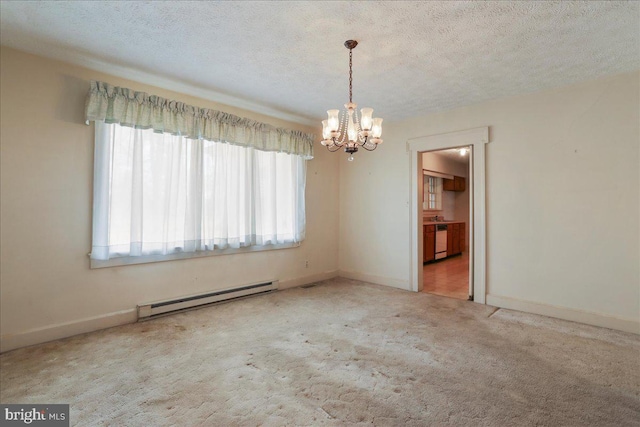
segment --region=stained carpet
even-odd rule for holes
[[[128,325],[0,354],[0,402],[5,403],[70,403],[72,426],[215,426],[280,425],[479,426],[637,426],[640,421],[640,338],[636,335],[510,311],[422,293],[414,293],[343,279],[333,279],[309,288],[298,288],[227,303],[141,323]]]

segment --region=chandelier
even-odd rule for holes
[[[358,105],[352,102],[352,50],[357,46],[358,42],[354,40],[348,40],[343,44],[349,51],[349,102],[344,105],[345,109],[341,116],[339,109],[327,110],[328,119],[322,121],[323,135],[322,145],[326,146],[329,151],[334,152],[342,148],[349,154],[348,160],[353,161],[353,155],[361,147],[369,151],[375,150],[383,141],[381,138],[383,118],[372,118],[373,108],[362,108],[359,116],[356,109]]]

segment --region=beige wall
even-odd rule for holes
[[[410,159],[405,147],[407,139],[488,125],[491,129],[491,143],[487,145],[487,218],[488,296],[635,321],[640,317],[639,228],[640,211],[639,158],[639,73],[627,74],[542,93],[506,99],[385,125],[384,143],[377,151],[357,153],[355,163],[316,147],[316,158],[309,163],[307,182],[307,238],[300,248],[90,270],[90,266],[93,127],[83,124],[84,102],[90,79],[97,79],[283,126],[319,133],[314,129],[27,54],[3,47],[0,51],[1,72],[0,113],[0,337],[3,350],[133,320],[135,304],[275,278],[287,287],[335,275],[338,267],[343,275],[408,289],[410,257],[409,242]]]
[[[467,177],[468,171],[467,173],[468,168],[465,163],[453,160],[441,154],[437,151],[433,152],[427,152],[422,154],[423,168],[425,170],[429,170],[446,174],[464,177]]]
[[[342,181],[358,184],[341,187],[340,274],[409,289],[410,269],[410,157],[405,144],[408,139],[490,125],[490,143],[486,146],[487,262],[488,301],[542,311],[568,318],[582,313],[593,323],[634,326],[637,330],[640,313],[639,192],[639,148],[640,142],[639,73],[635,72],[545,92],[494,101],[390,124],[383,131],[384,144],[376,152],[360,154],[354,163],[340,163]]]
[[[93,157],[93,126],[84,125],[84,105],[90,79],[97,79],[205,107],[218,109],[280,126],[318,133],[318,129],[312,129],[246,111],[31,55],[2,47],[1,52],[1,207],[0,332],[3,349],[32,343],[132,320],[135,304],[186,295],[270,279],[279,279],[282,286],[297,285],[335,275],[338,261],[338,167],[337,158],[324,150],[316,150],[316,158],[308,163],[307,184],[307,238],[299,248],[244,254],[220,256],[91,270],[88,256],[91,246],[91,224]]]

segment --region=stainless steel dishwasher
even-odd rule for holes
[[[445,224],[436,225],[435,252],[435,259],[441,259],[447,257],[447,232],[448,226]]]

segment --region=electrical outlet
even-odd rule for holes
[[[309,261],[307,260],[305,260],[305,268],[309,268]]]

